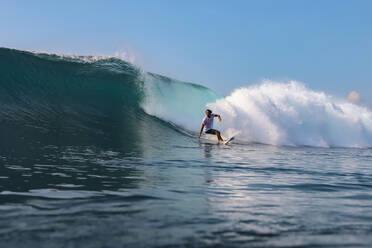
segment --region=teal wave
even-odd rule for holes
[[[200,85],[185,83],[152,73],[145,73],[132,64],[116,58],[75,57],[33,53],[0,47],[0,133],[3,138],[1,142],[4,147],[19,147],[26,142],[33,144],[91,144],[102,143],[122,145],[127,144],[135,145],[139,141],[142,130],[151,128],[174,129],[174,125],[168,122],[167,117],[160,120],[156,114],[146,112],[146,104],[150,100],[158,103],[157,109],[168,109],[171,114],[180,111],[186,111],[188,104],[180,99],[173,99],[174,102],[164,101],[164,91],[172,100],[172,96],[187,95],[187,90],[192,93],[199,92],[195,98],[199,103],[190,107],[190,112],[195,109],[201,113],[199,107],[218,97],[214,92]],[[149,89],[149,84],[157,87]],[[176,101],[181,100],[181,105]],[[174,106],[179,107],[175,111]]]

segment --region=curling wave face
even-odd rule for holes
[[[41,54],[10,49],[0,48],[0,134],[2,138],[0,144],[3,149],[27,145],[53,144],[72,145],[98,145],[118,146],[126,148],[143,147],[147,137],[155,134],[160,136],[177,135],[182,139],[187,132],[181,128],[174,128],[175,123],[182,124],[193,114],[200,118],[202,114],[201,110],[208,101],[214,101],[218,97],[213,91],[198,85],[182,82],[158,75],[144,72],[131,64],[117,58],[109,57],[82,57],[47,54]]]

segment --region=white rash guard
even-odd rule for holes
[[[213,114],[211,114],[210,117],[206,116],[204,118],[202,122],[202,124],[206,125],[205,126],[205,130],[207,131],[211,129],[213,129],[213,123],[215,115]]]

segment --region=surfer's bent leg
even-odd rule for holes
[[[216,130],[216,132],[215,132],[217,136],[219,141],[224,141],[221,136],[220,132]]]

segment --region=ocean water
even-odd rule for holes
[[[299,82],[264,82],[259,85],[237,89],[229,96],[222,96],[210,89],[198,85],[181,82],[162,76],[145,72],[124,61],[115,58],[79,57],[40,54],[0,48],[0,247],[370,247],[372,243],[372,113],[366,108],[336,99],[326,93],[312,91]],[[222,145],[211,139],[197,139],[197,133],[205,107],[209,107],[222,115],[223,121],[215,125],[227,136],[236,135],[236,140],[229,145]]]

